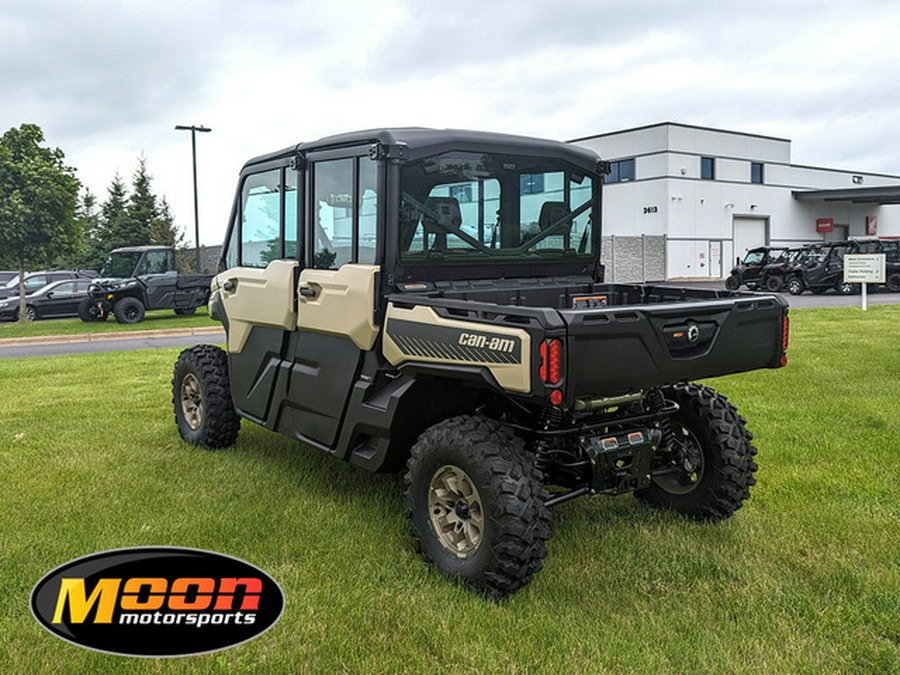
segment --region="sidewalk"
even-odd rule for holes
[[[161,337],[171,337],[216,334],[223,334],[225,329],[221,326],[204,327],[142,330],[118,332],[92,333],[65,335],[53,335],[29,337],[8,338],[0,339],[0,347],[7,346],[70,343],[99,342],[122,339],[127,339]]]

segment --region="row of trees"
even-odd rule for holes
[[[117,173],[112,181],[102,204],[89,189],[82,190],[74,168],[66,166],[63,150],[44,147],[44,135],[40,127],[32,123],[9,129],[0,139],[0,267],[22,271],[48,267],[98,269],[110,250],[117,247],[154,244],[181,246],[184,236],[177,227],[166,199],[154,194],[146,158],[140,157],[129,188]]]

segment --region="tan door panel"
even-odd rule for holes
[[[296,325],[296,312],[294,308],[294,281],[297,262],[288,260],[274,260],[264,269],[244,267],[233,268],[217,275],[212,283],[213,295],[220,295],[230,325],[227,333],[229,353],[238,353],[242,351],[252,326],[257,325],[293,330]]]
[[[297,318],[297,325],[299,329],[349,337],[360,349],[371,350],[378,334],[378,328],[374,322],[374,311],[377,273],[381,270],[378,265],[346,264],[338,270],[305,269],[301,272],[299,282],[299,304]]]

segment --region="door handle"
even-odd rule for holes
[[[229,280],[224,283],[223,288],[226,292],[233,292],[236,288],[236,282],[233,280]]]
[[[307,287],[301,287],[299,291],[300,295],[307,298],[311,299],[317,297],[317,292],[313,288]]]

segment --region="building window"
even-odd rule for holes
[[[524,174],[520,176],[520,194],[538,194],[544,192],[544,174]]]
[[[762,163],[752,162],[751,165],[751,183],[758,184],[764,184],[764,166]]]
[[[635,180],[635,158],[628,159],[610,162],[610,173],[604,177],[604,183],[608,184]]]
[[[701,179],[708,180],[715,180],[715,159],[710,157],[701,157]]]

